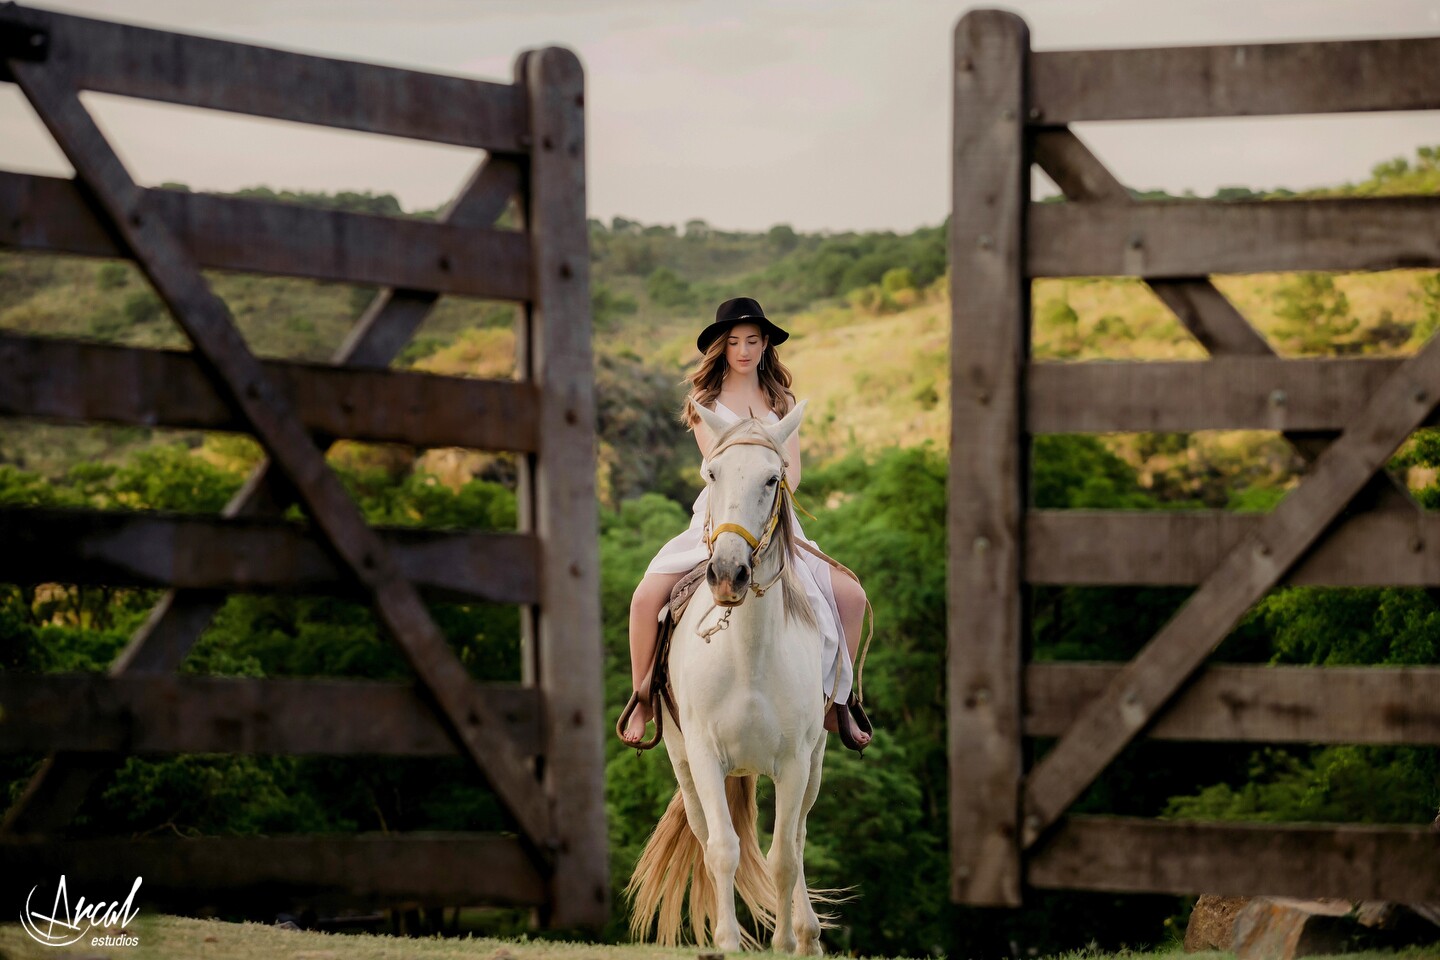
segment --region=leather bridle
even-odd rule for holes
[[[788,466],[788,460],[778,444],[766,434],[763,440],[752,435],[733,436],[712,450],[707,460],[712,461],[722,452],[732,446],[745,444],[764,446],[778,454],[782,461],[782,474],[763,535],[757,537],[741,524],[727,522],[712,528],[708,497],[704,530],[702,538],[712,559],[715,538],[726,532],[739,534],[751,548],[750,562],[752,570],[758,567],[761,557],[771,545],[778,528],[783,501],[791,494],[787,479],[783,472]],[[757,597],[763,597],[783,576],[787,564],[786,551],[782,551],[779,568],[775,576],[762,586],[753,580],[747,586],[746,591],[753,591]],[[742,592],[741,598],[733,603],[715,603],[728,607],[738,606],[746,600],[747,592]]]

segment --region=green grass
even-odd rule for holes
[[[142,914],[127,931],[141,940],[136,948],[95,948],[84,942],[65,948],[46,947],[32,940],[17,923],[0,924],[0,960],[51,960],[63,957],[131,957],[148,960],[389,960],[683,960],[692,960],[699,951],[695,947],[663,948],[646,945],[571,942],[540,939],[440,938],[418,939],[367,934],[329,933],[282,930],[270,925]],[[1218,951],[1184,955],[1177,950],[1107,952],[1086,948],[1054,956],[1058,960],[1233,960],[1233,954]],[[1435,960],[1434,947],[1418,947],[1396,952],[1369,951],[1344,955],[1344,960]]]

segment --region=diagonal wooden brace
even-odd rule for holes
[[[1068,731],[1032,771],[1025,784],[1023,844],[1031,847],[1119,752],[1145,729],[1252,605],[1277,583],[1384,465],[1401,443],[1432,413],[1440,396],[1440,338],[1432,338],[1419,353],[1396,369],[1337,440],[1322,452],[1309,476],[1259,523],[1255,533],[1235,547],[1101,696],[1091,702]]]
[[[226,601],[227,594],[200,590],[168,590],[107,672],[113,677],[175,672]],[[118,755],[53,753],[46,757],[0,825],[0,835],[56,833],[73,817],[96,780],[111,773],[124,759]],[[433,291],[381,289],[333,358],[335,365],[383,370],[399,354],[439,298]],[[513,158],[493,155],[479,166],[455,199],[440,215],[441,222],[480,227],[493,225],[521,185],[520,163]],[[227,517],[280,517],[297,496],[268,458],[257,465],[221,514]]]
[[[1268,343],[1206,278],[1178,280],[1149,280],[1149,285],[1209,352],[1215,355],[1271,355],[1273,351]],[[1071,202],[1134,203],[1126,188],[1068,127],[1042,129],[1034,138],[1033,158]]]
[[[473,695],[474,686],[420,599],[362,516],[283,396],[275,391],[235,326],[226,306],[209,288],[193,259],[159,218],[147,216],[144,191],[137,187],[79,100],[73,86],[46,65],[9,61],[11,73],[95,200],[192,343],[196,357],[226,399],[253,430],[341,562],[373,596],[377,615],[418,675],[449,735],[468,753],[532,841],[544,848],[551,837],[549,808],[525,760],[504,734],[504,724],[490,705]]]

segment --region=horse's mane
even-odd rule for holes
[[[781,578],[783,606],[787,619],[793,619],[806,628],[818,630],[819,624],[795,572],[793,558],[796,551],[794,530],[795,524],[790,498],[782,495],[775,538],[770,549],[781,548],[786,559]],[[751,417],[738,420],[718,436],[712,450],[720,450],[730,441],[743,435],[763,439],[765,444],[786,460],[785,452],[776,444],[763,424],[756,418]]]

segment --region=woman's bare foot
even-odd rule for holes
[[[838,703],[832,705],[824,720],[824,729],[833,733],[839,733],[839,720],[836,713],[846,705]],[[861,747],[868,745],[871,739],[871,735],[862,730],[847,716],[847,720],[851,728],[850,733],[857,745]]]
[[[635,746],[645,740],[646,727],[653,718],[650,704],[642,700],[633,711],[625,728],[621,739],[628,745]]]

